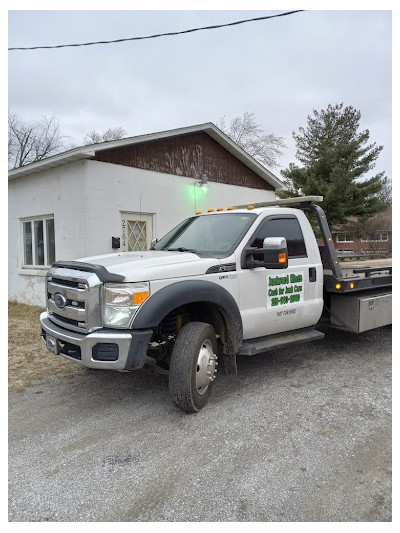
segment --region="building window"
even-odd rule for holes
[[[361,239],[361,242],[388,242],[388,232],[386,231],[380,231]]]
[[[337,243],[354,242],[354,238],[352,233],[338,233],[336,237],[336,241]]]
[[[22,222],[23,248],[23,267],[39,267],[43,266],[47,267],[52,265],[55,261],[55,243],[54,220],[53,216],[47,216],[43,217],[37,217],[30,219],[24,219]]]

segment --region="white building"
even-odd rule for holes
[[[231,205],[271,200],[275,198],[275,190],[284,188],[282,182],[245,152],[211,123],[80,147],[9,172],[9,299],[34,305],[45,305],[44,278],[49,266],[57,260],[71,260],[98,254],[148,249],[152,238],[159,238],[182,220],[196,213]],[[208,183],[205,193],[200,181]]]

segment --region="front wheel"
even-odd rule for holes
[[[209,398],[213,382],[215,378],[217,362],[217,343],[214,328],[209,324],[201,322],[190,322],[183,327],[176,340],[172,354],[169,371],[169,390],[174,404],[179,408],[187,412],[197,412],[205,406]]]

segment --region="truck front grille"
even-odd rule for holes
[[[80,332],[85,333],[98,329],[102,327],[101,308],[101,291],[102,283],[95,273],[74,270],[66,268],[53,267],[48,273],[46,282],[47,292],[47,308],[49,319],[58,325],[67,329]]]
[[[63,322],[67,324],[73,325],[77,327],[83,327],[79,325],[84,323],[77,321],[79,320],[74,320],[55,313],[53,311],[52,316],[52,317],[60,322]]]
[[[79,288],[79,284],[81,284],[77,281],[74,281],[63,279],[52,277],[52,281],[53,283],[69,287]]]

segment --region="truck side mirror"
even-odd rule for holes
[[[153,250],[155,245],[158,243],[158,239],[156,238],[155,238],[151,240],[150,246],[150,250]]]
[[[253,269],[257,267],[264,267],[270,269],[283,269],[287,268],[288,264],[287,243],[285,238],[281,237],[268,237],[264,239],[262,248],[251,248],[245,249],[245,253],[246,259],[245,264],[245,268]]]

